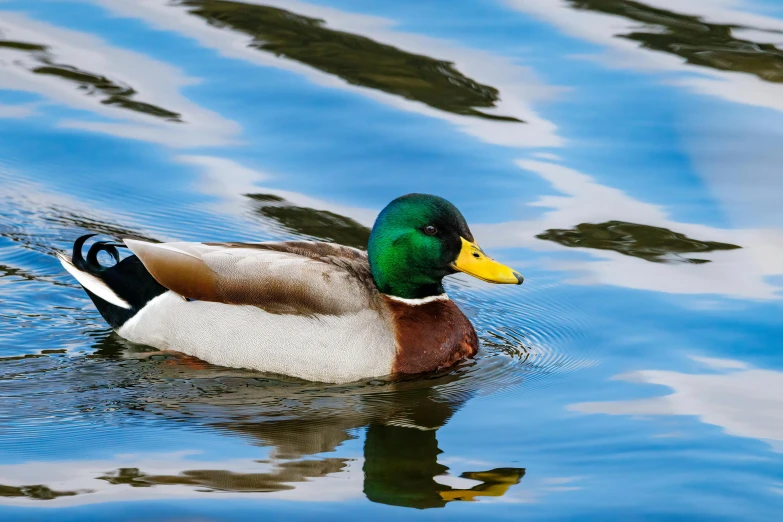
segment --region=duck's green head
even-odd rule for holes
[[[454,205],[440,197],[423,194],[410,194],[393,200],[380,214],[373,227],[368,246],[369,261],[375,282],[381,292],[393,296],[411,299],[443,294],[442,280],[445,276],[461,271],[488,282],[514,284],[521,284],[524,278],[517,272],[489,258],[476,244],[464,217]]]

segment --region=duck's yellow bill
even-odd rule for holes
[[[462,244],[461,250],[457,259],[450,265],[455,269],[487,282],[505,284],[522,284],[524,280],[523,276],[509,267],[501,264],[488,257],[480,248],[477,244],[461,238]]]

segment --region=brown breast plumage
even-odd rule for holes
[[[478,348],[478,339],[472,324],[455,303],[447,299],[434,300],[427,303],[414,305],[383,296],[386,306],[390,313],[397,343],[397,354],[393,369],[393,373],[412,374],[432,371],[448,367],[463,359],[474,355]]]

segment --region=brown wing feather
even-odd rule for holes
[[[126,243],[160,284],[185,297],[200,300],[257,306],[274,313],[319,314],[332,315],[355,312],[377,305],[377,294],[365,253],[349,247],[317,242],[243,243],[168,243],[156,244],[127,239]]]

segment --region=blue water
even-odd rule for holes
[[[568,0],[320,2],[119,0],[0,1],[0,516],[5,520],[190,520],[414,518],[589,520],[775,520],[783,507],[783,305],[783,178],[780,174],[783,107],[783,15],[775,1]],[[156,354],[116,337],[54,256],[83,233],[136,234],[161,240],[275,240],[302,236],[358,244],[385,203],[409,191],[439,194],[459,206],[484,250],[526,275],[523,287],[497,287],[457,277],[446,288],[476,326],[483,348],[477,360],[432,378],[333,386],[298,382]]]

